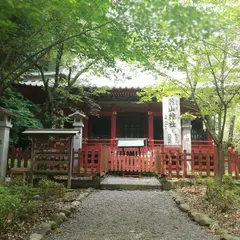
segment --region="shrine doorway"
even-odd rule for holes
[[[121,113],[120,111],[117,116],[117,137],[120,138],[146,138],[148,133],[148,117],[147,113],[137,112],[125,112]]]
[[[162,117],[158,116],[160,117],[156,116],[156,118],[154,115],[153,121],[154,135],[154,139],[159,140],[163,140],[163,121]]]

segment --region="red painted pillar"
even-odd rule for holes
[[[113,111],[111,117],[111,145],[113,146],[115,145],[116,137],[116,120],[117,112],[115,111]]]
[[[153,116],[152,112],[149,111],[148,114],[148,139],[150,140],[149,144],[151,146],[153,145],[153,141],[150,141],[153,140],[154,136],[154,131],[153,127],[154,129],[153,122]]]

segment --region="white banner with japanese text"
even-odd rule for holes
[[[174,147],[178,146],[177,147],[181,146],[181,131],[180,110],[180,101],[179,97],[174,96],[172,97],[163,97],[162,105],[163,113],[163,121],[164,141],[164,145],[172,146]]]

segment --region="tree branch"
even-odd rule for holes
[[[40,53],[40,56],[44,56],[45,54],[47,52],[53,47],[60,44],[72,39],[78,37],[82,35],[86,35],[86,34],[95,30],[103,27],[113,22],[113,20],[111,21],[109,21],[97,26],[90,29],[88,29],[77,34],[75,34],[65,38],[61,38],[56,41],[52,43],[46,47],[38,51],[30,56],[17,66],[13,71],[5,76],[3,80],[10,78],[10,76],[23,66],[26,63],[31,60],[35,57],[37,57]],[[39,60],[42,58],[36,58]],[[21,74],[25,73],[22,71],[21,71],[22,72]],[[17,78],[14,78],[14,82],[16,79]],[[29,70],[29,69],[30,68],[26,69]],[[43,52],[44,54],[42,54]]]
[[[55,69],[55,81],[53,87],[54,89],[58,87],[59,83],[59,75],[60,65],[63,54],[64,45],[62,44],[61,44],[57,51],[57,55]]]
[[[213,67],[209,56],[207,53],[207,56],[208,62],[210,66],[211,72],[212,73],[215,85],[217,94],[222,104],[225,105],[224,99],[222,97],[219,91],[219,87],[217,82],[217,78],[213,69]]]
[[[77,73],[73,79],[69,82],[68,88],[70,89],[76,82],[80,75],[87,71],[90,67],[98,61],[98,59],[95,60],[91,62],[85,67]]]
[[[230,56],[236,58],[240,58],[240,55],[236,55],[232,54],[224,49],[224,48],[218,46],[214,44],[208,42],[204,40],[200,40],[202,41],[206,44],[213,47],[217,48],[224,52]]]
[[[36,65],[36,63],[48,52],[42,52],[38,57],[27,66],[22,69],[22,70],[14,74],[14,72],[10,73],[15,75],[10,79],[9,79],[7,84],[5,85],[3,84],[0,89],[0,93],[4,90],[12,85],[21,75],[25,73],[30,69]],[[3,82],[4,84],[4,81]]]

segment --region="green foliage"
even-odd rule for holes
[[[187,113],[183,113],[181,116],[181,119],[185,119],[190,120],[192,121],[196,119],[196,115],[195,117],[192,113],[189,112],[185,112]]]
[[[13,195],[8,192],[6,188],[0,186],[0,197],[1,201],[0,208],[0,231],[2,228],[3,230],[6,223],[7,225],[7,220],[12,218],[16,216],[18,208],[20,207],[20,200],[18,196],[17,195]]]
[[[197,193],[198,188],[201,183],[202,185],[202,181],[201,174],[200,174],[197,172],[193,172],[193,173],[190,180],[191,180],[191,183],[194,187],[195,193]]]
[[[12,124],[13,122],[13,127],[10,132],[10,142],[15,144],[19,141],[20,133],[23,131],[27,128],[40,128],[42,125],[39,119],[38,120],[38,115],[40,111],[40,108],[29,100],[25,98],[19,93],[11,90],[12,89],[7,89],[1,97],[0,95],[0,106],[12,111],[12,112],[14,116],[13,117]],[[27,137],[25,137],[25,140],[27,140]]]
[[[158,102],[161,102],[163,97],[174,96],[178,96],[182,98],[186,98],[188,97],[187,92],[180,87],[179,86],[176,81],[164,80],[165,79],[163,78],[168,76],[164,76],[162,77],[161,78],[159,84],[153,85],[155,86],[150,86],[143,89],[139,92],[137,93],[140,97],[141,102],[149,102],[155,100]]]
[[[39,193],[39,189],[32,187],[28,185],[13,185],[9,187],[8,192],[13,195],[18,195],[21,200],[21,202],[28,202],[28,201],[33,199],[33,197]]]
[[[0,231],[4,231],[9,224],[14,224],[17,219],[23,221],[33,219],[41,214],[45,211],[49,211],[49,208],[55,203],[51,202],[47,204],[42,200],[52,200],[64,196],[65,190],[63,184],[59,184],[50,180],[45,179],[41,181],[38,188],[28,185],[24,182],[22,178],[17,177],[10,182],[0,186]],[[40,199],[36,199],[36,195],[40,195]]]
[[[39,194],[39,189],[28,184],[25,181],[22,177],[15,176],[10,182],[4,184],[5,190],[7,190],[9,194],[13,195],[17,195],[21,201],[22,202],[27,202],[31,200],[32,200],[35,195]]]
[[[10,1],[4,0],[0,3],[1,14],[0,15],[0,35],[2,36],[0,40],[0,76],[1,74],[0,83],[5,87],[9,87],[14,82],[21,80],[22,74],[26,73],[34,67],[35,63],[43,64],[50,61],[51,55],[53,50],[63,43],[74,46],[67,51],[75,56],[84,57],[86,56],[91,59],[95,59],[104,54],[110,63],[114,61],[111,53],[116,52],[118,56],[122,55],[124,48],[127,52],[126,31],[122,25],[118,23],[117,18],[111,14],[117,5],[109,1],[102,1],[96,0],[88,1],[82,0],[76,1],[68,0],[58,1],[54,0],[48,1],[43,4],[42,0],[31,1],[31,0],[22,1],[14,0]]]
[[[206,195],[205,199],[215,207],[218,211],[225,212],[232,208],[236,202],[240,200],[238,196],[237,195],[237,189],[231,177],[225,176],[224,175],[222,183],[219,183],[216,179],[210,178],[206,181],[207,188]]]
[[[187,1],[182,4],[187,7],[193,6],[202,13],[207,12],[212,16],[208,19],[211,23],[215,20],[216,24],[210,32],[202,38],[198,36],[194,41],[194,38],[187,38],[187,44],[180,47],[181,55],[178,59],[179,63],[177,67],[182,73],[183,77],[169,73],[167,74],[163,69],[160,61],[154,60],[151,65],[151,68],[160,73],[161,77],[159,85],[146,88],[140,94],[142,101],[156,100],[160,102],[163,96],[180,96],[184,101],[185,109],[193,115],[197,114],[203,121],[205,126],[217,147],[218,161],[218,172],[220,182],[222,177],[223,162],[222,153],[224,146],[224,142],[226,131],[227,118],[234,107],[239,104],[239,90],[240,90],[238,74],[240,70],[240,62],[239,47],[236,40],[239,38],[239,12],[240,6],[239,1],[227,1],[206,0],[193,2]],[[157,59],[158,55],[155,51],[155,56]]]
[[[95,0],[89,1],[81,0],[77,1],[67,0],[58,1],[54,0],[43,2],[39,0],[34,1],[2,0],[0,4],[0,36],[0,52],[1,60],[0,65],[1,83],[8,87],[14,82],[19,81],[21,76],[33,68],[35,63],[51,62],[51,58],[57,55],[55,50],[64,43],[72,59],[76,57],[82,60],[103,60],[108,66],[114,64],[116,58],[126,61],[138,60],[146,65],[150,62],[161,59],[162,63],[168,67],[176,64],[182,55],[184,46],[188,43],[189,39],[201,38],[208,35],[211,27],[215,21],[209,17],[213,15],[203,7],[197,7],[180,3],[176,0],[170,2],[165,0],[139,0],[105,1]],[[50,66],[46,66],[45,71]]]
[[[32,219],[41,211],[43,206],[42,207],[42,202],[38,200],[30,200],[32,201],[28,201],[24,202],[18,210],[17,213],[17,217],[21,220]]]
[[[41,197],[45,200],[51,200],[59,198],[64,196],[66,190],[63,184],[55,182],[51,180],[47,179],[44,179],[39,182],[39,189]]]
[[[4,227],[8,224],[8,220],[11,220],[12,223],[16,219],[23,220],[33,218],[42,208],[42,202],[38,200],[34,200],[35,195],[39,194],[39,189],[26,184],[21,177],[16,177],[10,182],[0,186],[0,197],[1,201],[0,208],[0,230],[4,230]]]

